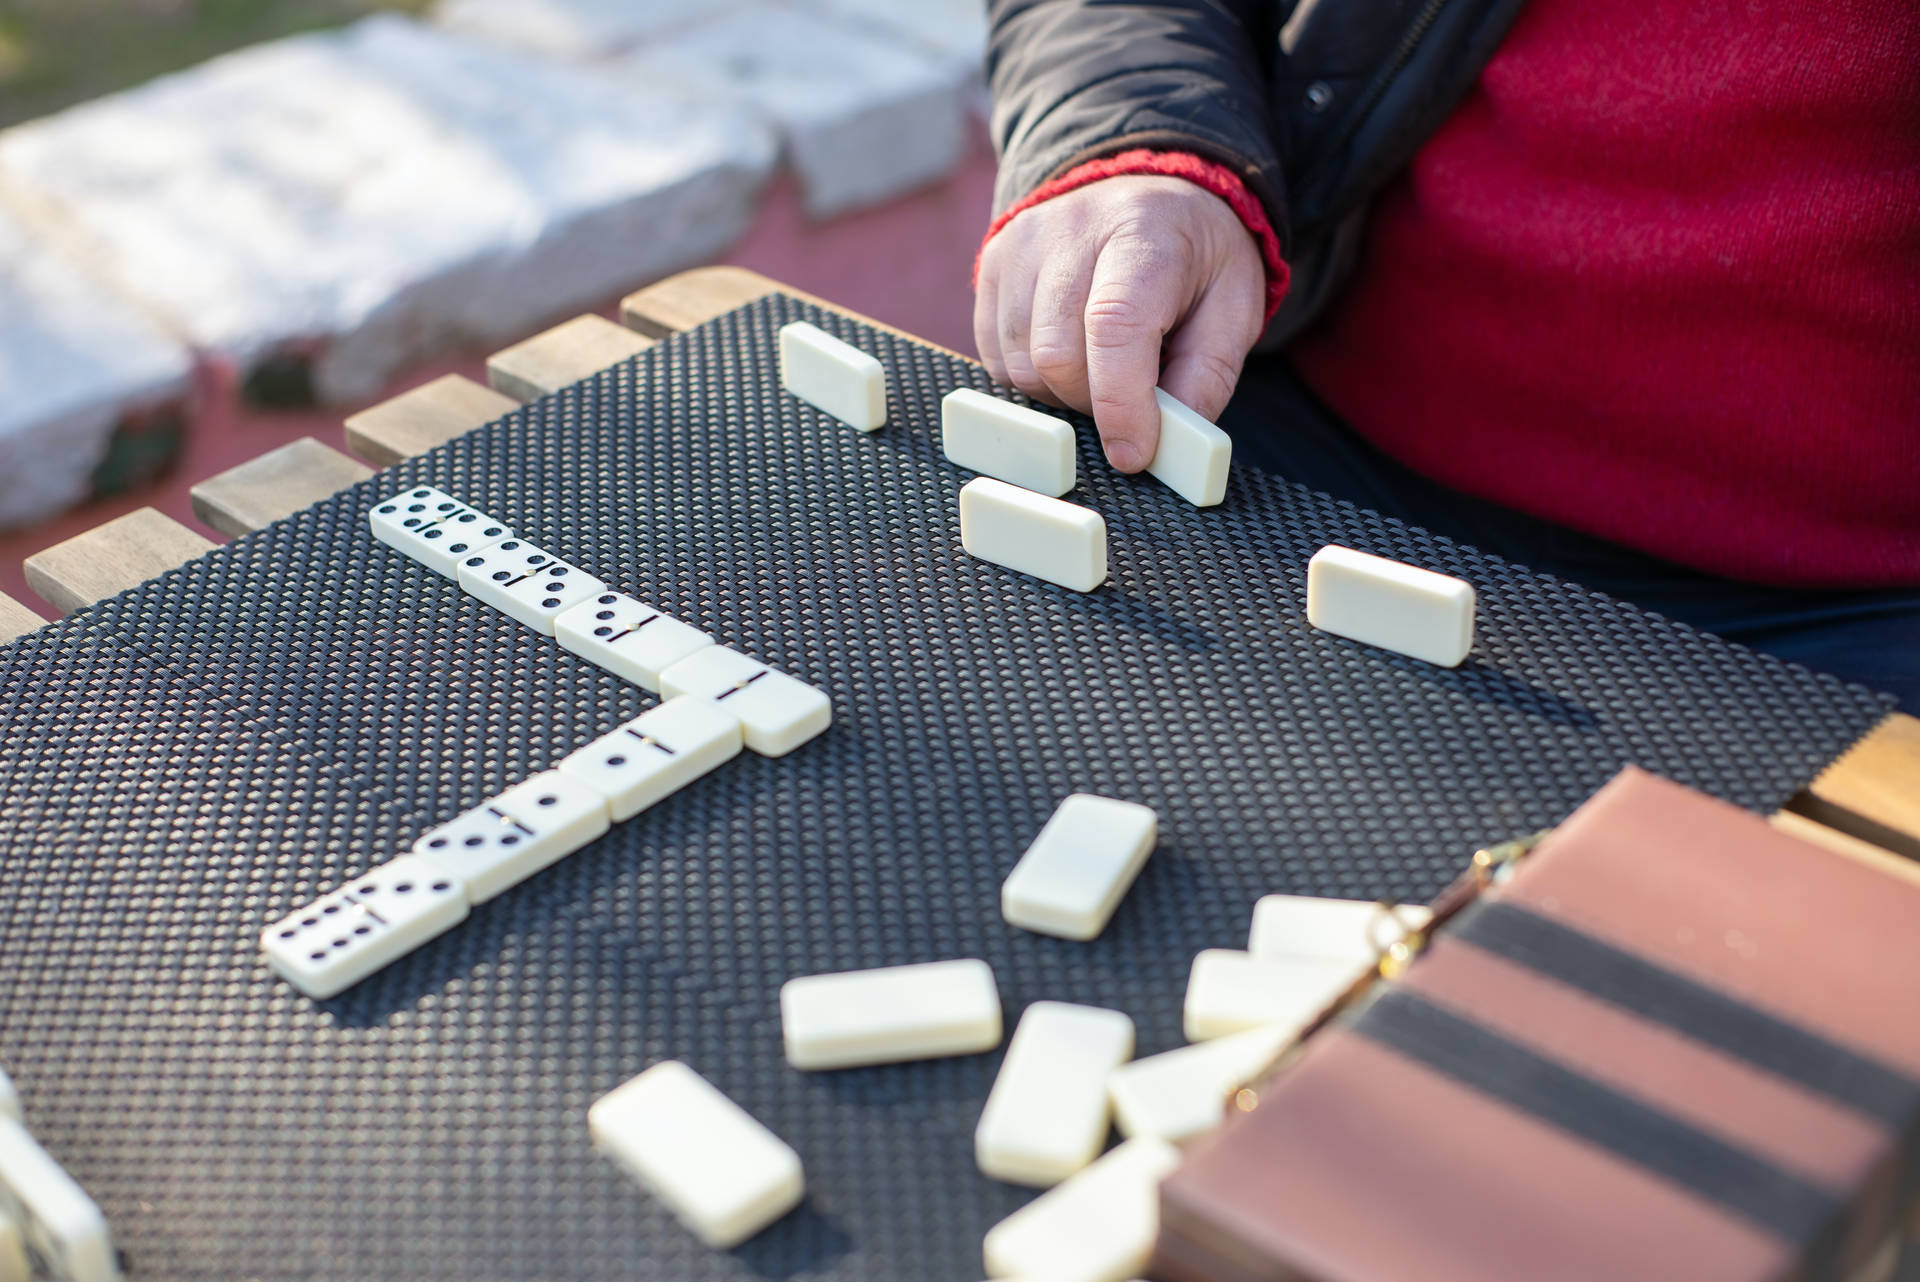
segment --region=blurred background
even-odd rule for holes
[[[584,310],[615,317],[620,296],[655,279],[704,263],[736,263],[946,345],[970,352],[970,265],[987,218],[993,165],[983,128],[984,0],[0,0],[0,590],[52,617],[20,572],[24,557],[142,505],[193,525],[189,485],[303,435],[344,450],[341,420],[358,409],[451,371],[483,381],[485,355]]]

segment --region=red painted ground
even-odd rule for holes
[[[792,180],[777,181],[754,228],[726,259],[956,350],[972,352],[970,275],[973,255],[986,223],[993,172],[992,158],[983,138],[977,138],[962,168],[944,183],[875,210],[817,225],[804,218]],[[360,406],[292,412],[259,410],[239,404],[230,379],[209,371],[204,380],[200,412],[180,463],[158,484],[84,506],[41,526],[0,534],[0,590],[51,618],[55,612],[26,588],[20,562],[28,555],[139,507],[152,506],[219,542],[223,540],[194,520],[189,497],[190,485],[289,441],[310,435],[344,452],[343,419]],[[410,373],[375,401],[452,371],[484,382],[484,352],[456,355]],[[617,318],[617,298],[597,310]]]

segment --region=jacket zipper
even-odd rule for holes
[[[1388,61],[1375,75],[1337,132],[1323,148],[1321,158],[1300,184],[1301,190],[1309,190],[1316,185],[1323,171],[1358,130],[1376,106],[1393,79],[1403,70],[1438,19],[1449,0],[1428,0],[1405,32]]]

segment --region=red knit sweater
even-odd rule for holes
[[[1920,5],[1911,0],[1821,0],[1820,4],[1702,3],[1698,0],[1533,0],[1467,100],[1377,203],[1358,277],[1325,323],[1295,346],[1296,361],[1312,387],[1364,435],[1405,463],[1458,489],[1685,564],[1752,581],[1827,587],[1920,584]],[[1120,172],[1179,173],[1218,191],[1233,175],[1193,159],[1130,153],[1069,173],[996,221],[1069,188]],[[1275,302],[1286,278],[1259,207],[1241,191],[1228,198],[1263,245]]]
[[[1686,564],[1753,581],[1830,587],[1920,584],[1920,5],[1913,0],[1725,4],[1688,0],[1535,0],[1523,13],[1474,92],[1378,204],[1360,276],[1332,316],[1295,350],[1302,375],[1358,431],[1407,464],[1456,488]]]

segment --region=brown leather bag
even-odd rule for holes
[[[1913,1196],[1920,1113],[1920,887],[1779,833],[1758,817],[1640,771],[1627,770],[1494,883],[1449,893],[1427,946],[1393,982],[1379,982],[1251,1093],[1161,1188],[1161,1233],[1153,1276],[1166,1282],[1818,1282],[1855,1276],[1886,1243]]]

